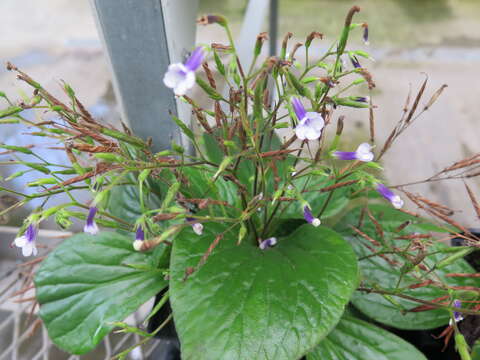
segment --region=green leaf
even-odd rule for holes
[[[365,360],[426,360],[426,357],[412,345],[399,337],[389,332],[374,325],[350,316],[344,315],[336,327],[312,352],[307,355],[307,360],[344,360],[348,359]]]
[[[376,321],[401,329],[426,329],[438,327],[447,324],[449,320],[449,312],[440,309],[418,312],[407,312],[403,314],[396,306],[379,294],[356,292],[352,299],[353,304],[362,312]],[[382,226],[386,242],[390,242],[398,248],[404,248],[407,244],[407,240],[395,240],[396,237],[416,232],[424,234],[430,231],[440,231],[439,227],[430,227],[426,220],[408,215],[389,206],[377,205],[369,205],[369,209],[373,215]],[[390,259],[398,261],[399,265],[394,268],[379,256],[367,258],[359,261],[361,275],[367,285],[394,290],[401,273],[402,266],[406,261],[397,254],[387,254]],[[358,226],[361,208],[356,208],[339,221],[335,229],[349,241],[360,259],[373,253],[363,245],[366,240],[359,236],[354,234],[349,225]],[[453,263],[441,269],[435,270],[435,274],[446,284],[458,286],[480,286],[480,281],[476,279],[462,278],[446,278],[445,273],[471,273],[475,272],[462,258]],[[402,294],[429,301],[448,294],[448,292],[433,286],[425,286],[415,289],[404,289]],[[417,272],[413,271],[403,276],[400,286],[407,287],[427,279],[424,271]],[[376,232],[374,223],[365,214],[361,230],[372,238],[381,241]],[[439,253],[428,256],[424,261],[431,267],[449,254]],[[391,297],[405,309],[411,309],[421,304],[393,296]],[[442,250],[448,246],[441,243],[435,243],[427,249],[430,252]],[[410,225],[400,232],[395,231],[404,221],[411,221]],[[381,248],[375,247],[378,252]],[[420,274],[424,278],[418,278]],[[412,252],[413,256],[417,252]],[[417,275],[416,279],[413,274]]]
[[[113,329],[113,322],[122,321],[144,303],[167,285],[160,269],[140,270],[127,265],[130,264],[146,264],[152,254],[133,251],[132,239],[113,232],[104,232],[96,235],[78,234],[66,240],[51,252],[41,265],[35,276],[36,295],[40,306],[40,316],[44,323],[53,342],[63,350],[76,354],[83,354],[95,348],[102,338]]]
[[[298,359],[328,334],[340,318],[349,299],[357,284],[357,268],[355,256],[349,245],[337,233],[323,227],[302,226],[287,238],[280,238],[277,247],[263,251],[245,239],[240,245],[236,245],[238,234],[233,231],[227,232],[204,264],[184,281],[186,268],[196,266],[216,236],[226,230],[225,225],[209,223],[205,227],[203,236],[196,236],[191,229],[185,229],[175,238],[171,261],[170,294],[175,323],[182,347],[182,360],[221,359]]]
[[[186,167],[182,169],[189,182],[182,187],[182,191],[184,195],[190,198],[209,198],[224,201],[233,206],[240,208],[240,197],[237,192],[236,186],[231,182],[225,180],[220,176],[214,183],[212,180],[213,173],[207,171],[201,167]],[[233,215],[236,212],[232,212],[232,207],[225,207],[218,205],[211,206],[214,214],[221,216],[229,214]]]
[[[334,184],[334,181],[327,176],[315,175],[310,176],[304,176],[294,180],[294,184],[298,191],[308,190],[307,192],[303,192],[302,196],[310,205],[313,213],[317,215],[323,207],[329,196],[330,192],[326,192],[314,191]],[[322,215],[322,219],[328,218],[336,215],[348,205],[349,200],[348,196],[351,188],[347,186],[334,190],[330,200],[325,210]],[[281,216],[283,218],[288,218],[303,219],[303,205],[298,201],[288,206]]]
[[[213,50],[214,55],[214,59],[216,64],[217,69],[221,75],[225,76],[225,68],[216,50]]]
[[[194,134],[190,128],[181,120],[177,117],[173,115],[172,114],[172,118],[177,125],[181,129],[184,134],[192,140],[195,140],[195,138]]]
[[[215,163],[219,164],[224,157],[223,151],[218,144],[215,138],[212,134],[204,133],[202,138],[204,143],[206,156],[209,160]],[[240,158],[240,163],[237,170],[237,176],[242,183],[248,188],[253,180],[255,171],[254,164],[254,160],[251,158]],[[277,135],[274,133],[272,137],[266,135],[262,145],[261,152],[271,151],[281,149],[282,143]],[[273,191],[273,176],[271,170],[269,170],[268,179],[268,191]],[[279,167],[279,173],[282,174],[284,164],[293,162],[292,157],[287,157],[287,162],[277,162],[277,166]],[[238,136],[234,136],[232,140],[234,141],[238,149],[242,148],[241,142]],[[220,129],[216,129],[215,133],[218,137],[223,138],[223,135]]]
[[[140,203],[139,187],[136,185],[123,185],[113,187],[108,198],[107,210],[113,215],[122,219],[130,223],[134,223],[136,219],[142,215]],[[156,209],[161,207],[162,202],[159,196],[166,193],[167,187],[147,177],[145,186],[148,190],[144,191],[146,209]],[[137,181],[133,173],[129,175],[129,180],[136,184]]]

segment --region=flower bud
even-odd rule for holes
[[[197,20],[197,23],[201,25],[208,25],[217,23],[221,26],[225,27],[227,26],[227,22],[226,18],[220,15],[204,15]]]

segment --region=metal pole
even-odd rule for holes
[[[181,58],[182,53],[192,49],[194,44],[195,20],[198,0],[90,0],[96,16],[98,28],[112,69],[114,87],[124,121],[128,123],[136,134],[143,138],[152,137],[155,151],[169,148],[172,139],[182,145],[181,133],[168,113],[179,114],[176,101],[172,91],[164,86],[162,79],[170,63],[170,59],[177,61]]]
[[[269,26],[269,30],[270,44],[269,50],[270,56],[275,56],[277,53],[277,48],[278,26],[278,0],[270,0]]]

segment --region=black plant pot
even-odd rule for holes
[[[180,344],[173,320],[169,321],[165,327],[164,327],[154,336],[160,343],[149,357],[149,360],[181,360],[180,351]],[[172,312],[171,306],[168,300],[153,317],[149,320],[148,327],[148,332],[152,332],[160,326],[168,317]],[[166,288],[156,295],[153,307],[154,308],[162,298],[168,288]]]

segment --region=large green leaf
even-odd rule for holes
[[[182,346],[182,360],[239,359],[297,359],[319,342],[334,326],[340,318],[349,299],[357,284],[357,267],[355,255],[349,245],[336,233],[324,227],[316,228],[309,225],[302,226],[289,236],[281,239],[276,247],[262,251],[256,246],[245,241],[236,246],[237,234],[228,231],[203,266],[184,280],[186,268],[195,267],[216,236],[226,230],[225,225],[208,223],[202,236],[195,236],[191,229],[186,229],[175,238],[171,261],[170,291],[172,307],[176,326]]]
[[[107,206],[107,210],[113,215],[130,223],[134,223],[137,218],[142,214],[140,203],[140,193],[138,185],[123,185],[113,187],[110,193]],[[159,182],[151,178],[147,178],[145,185],[144,196],[145,205],[147,209],[155,209],[161,207],[161,201],[160,197],[166,192],[166,187]],[[133,183],[137,183],[137,179],[132,172],[127,178]]]
[[[167,285],[161,270],[157,268],[146,268],[152,255],[148,253],[140,253],[133,250],[132,239],[113,232],[104,232],[96,235],[78,234],[66,240],[50,253],[42,263],[35,277],[37,299],[40,305],[40,315],[53,342],[62,349],[75,354],[82,354],[92,350],[113,327],[112,322],[121,321]],[[145,265],[139,268],[129,265]]]
[[[348,360],[352,359],[359,360],[426,360],[426,357],[412,345],[395,335],[374,325],[345,314],[335,328],[328,335],[312,352],[307,355],[307,360]]]
[[[409,312],[403,313],[393,304],[381,295],[372,293],[356,292],[352,299],[353,304],[364,313],[375,320],[397,328],[406,329],[425,329],[438,327],[447,324],[449,320],[449,312],[440,309],[420,312]],[[370,211],[381,224],[384,232],[385,241],[389,241],[398,247],[403,248],[407,244],[407,240],[397,240],[397,236],[415,233],[427,233],[432,230],[437,231],[441,229],[428,223],[426,220],[413,217],[387,206],[381,205],[369,205]],[[365,258],[359,262],[362,278],[366,285],[394,290],[401,275],[401,267],[405,260],[397,254],[388,254],[389,259],[398,261],[399,265],[394,267],[378,256]],[[361,209],[357,208],[341,219],[337,225],[336,230],[349,239],[359,258],[365,257],[373,253],[365,245],[365,240],[361,236],[355,235],[349,225],[357,226],[360,216]],[[475,271],[461,258],[454,263],[444,268],[435,270],[435,274],[444,282],[450,285],[465,286],[480,286],[480,281],[476,279],[460,278],[446,278],[445,273],[471,273]],[[415,289],[405,289],[402,294],[429,301],[448,294],[446,291],[433,286],[426,286]],[[418,273],[414,271],[403,276],[400,286],[405,287],[415,284],[427,279],[418,276],[425,276],[425,272]],[[376,232],[374,223],[365,214],[361,230],[372,238],[382,242]],[[445,258],[449,254],[439,253],[427,257],[425,261],[430,267],[441,259]],[[421,304],[412,301],[394,297],[397,302],[406,309],[413,308]],[[436,243],[429,247],[429,253],[447,247],[441,243]],[[395,230],[407,220],[412,222],[405,229],[399,232]],[[382,248],[376,248],[377,252]],[[413,256],[417,253],[412,251]]]

